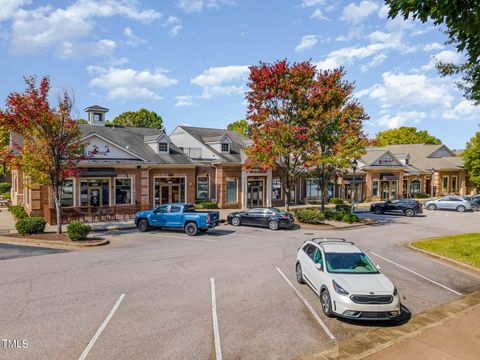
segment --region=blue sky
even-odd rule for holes
[[[178,124],[212,127],[225,127],[228,123],[245,117],[244,93],[250,65],[286,58],[290,61],[311,60],[321,68],[345,67],[348,80],[356,82],[356,94],[371,117],[365,128],[370,136],[386,128],[406,125],[426,129],[453,148],[461,148],[478,128],[480,111],[462,97],[451,78],[439,78],[432,59],[460,62],[461,58],[450,45],[444,45],[446,38],[439,27],[401,19],[387,20],[387,10],[382,1],[282,0],[135,0],[84,0],[58,1],[0,0],[0,97],[2,104],[9,92],[23,90],[23,74],[49,75],[55,88],[73,91],[78,117],[84,117],[82,108],[95,104],[109,108],[108,119],[124,111],[147,108],[161,114],[168,133]]]

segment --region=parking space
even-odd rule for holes
[[[10,244],[0,244],[0,260],[4,260],[13,259],[21,257],[26,257],[43,255],[59,253],[65,252],[68,250],[61,250],[49,248],[33,246],[29,246]]]
[[[463,214],[427,211],[425,217],[403,218],[377,226],[343,230],[304,229],[276,231],[260,228],[223,226],[194,238],[180,232],[151,231],[143,234],[131,229],[111,233],[112,247],[57,254],[53,256],[24,257],[0,263],[0,271],[5,277],[0,280],[0,317],[2,321],[2,338],[29,338],[29,349],[0,349],[0,358],[8,353],[7,358],[68,358],[79,359],[88,350],[84,359],[183,359],[187,358],[210,359],[287,359],[305,356],[321,351],[334,342],[352,337],[368,329],[380,326],[400,326],[414,314],[480,289],[479,279],[453,267],[415,253],[402,245],[409,240],[468,231],[479,231],[479,213]],[[318,296],[309,287],[296,283],[294,266],[297,249],[309,238],[325,236],[344,237],[353,241],[371,257],[399,289],[404,307],[401,320],[389,323],[348,321],[324,316]],[[52,335],[45,334],[47,327]]]

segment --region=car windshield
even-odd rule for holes
[[[367,256],[363,253],[325,253],[326,265],[327,271],[331,273],[379,273],[376,267]]]

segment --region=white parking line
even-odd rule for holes
[[[121,295],[111,310],[108,316],[107,317],[103,322],[100,327],[87,346],[80,357],[79,360],[85,360],[98,338],[101,334],[116,311],[125,296],[125,294],[121,294]]]
[[[214,336],[216,359],[217,360],[222,360],[222,357],[220,341],[219,329],[218,322],[216,306],[215,283],[214,278],[210,278],[211,289],[212,307],[212,317]]]
[[[399,264],[395,262],[377,254],[374,252],[369,252],[372,254],[386,261],[403,269],[420,277],[430,282],[447,290],[457,295],[462,296],[463,294],[456,291],[450,288],[431,279],[418,273]]]
[[[305,305],[312,314],[323,329],[327,335],[332,340],[336,340],[335,336],[332,333],[318,315],[313,308],[303,296],[290,281],[282,271],[277,267],[276,268],[277,270],[287,283],[294,291],[296,294]]]
[[[209,242],[216,243],[217,241],[218,240],[208,239],[203,239],[198,237],[194,237],[182,236],[176,235],[164,234],[165,237],[172,238],[176,238],[184,240],[194,241],[199,242]]]

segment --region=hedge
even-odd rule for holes
[[[91,230],[91,229],[90,225],[85,224],[79,221],[72,221],[67,227],[67,231],[68,237],[72,240],[76,241],[81,240],[85,240]]]
[[[334,204],[345,204],[345,200],[344,199],[332,197],[332,198],[329,199],[329,203]]]
[[[430,198],[430,195],[425,193],[415,193],[411,196],[413,196],[413,198],[417,199],[421,199]]]
[[[358,222],[359,220],[358,216],[354,214],[345,214],[344,216],[343,214],[342,221],[344,222],[351,223]]]
[[[46,220],[41,217],[26,217],[17,221],[15,226],[17,231],[20,235],[26,235],[40,233],[44,231],[46,224]]]
[[[16,220],[20,220],[24,218],[28,217],[28,215],[25,210],[23,206],[19,205],[12,205],[10,206],[9,207],[9,211],[13,214],[16,219]]]
[[[300,222],[314,224],[320,224],[324,223],[325,217],[324,212],[323,214],[320,210],[313,208],[299,208],[299,209],[294,210],[295,216]]]
[[[199,202],[194,205],[196,209],[218,209],[218,204],[217,202],[209,201],[201,201],[203,202]]]
[[[340,211],[346,213],[352,213],[352,209],[351,205],[347,204],[337,204],[335,207],[335,208],[337,212]]]
[[[0,182],[0,193],[10,193],[11,189],[11,183],[5,182]]]

